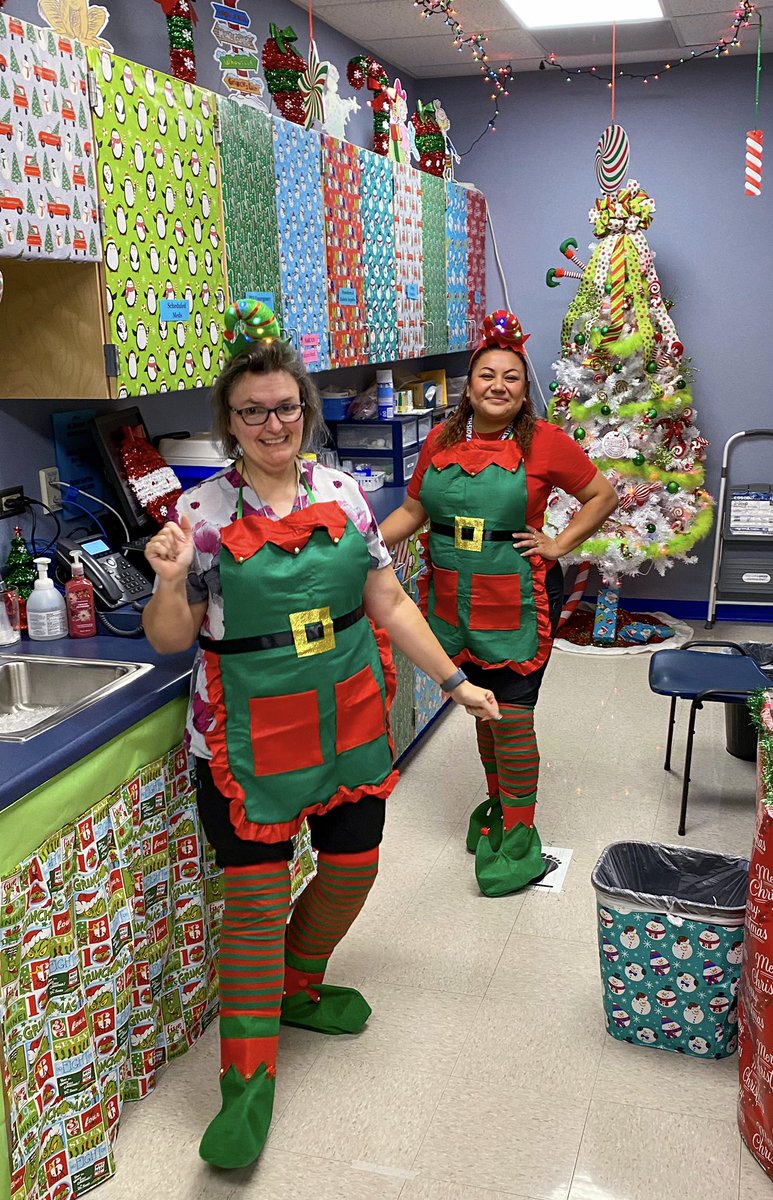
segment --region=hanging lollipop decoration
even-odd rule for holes
[[[622,184],[628,172],[630,156],[630,146],[628,136],[623,127],[617,124],[611,124],[603,131],[597,146],[595,159],[596,173],[599,185],[602,191],[608,194],[614,193]]]
[[[763,130],[757,128],[747,132],[746,138],[745,185],[745,195],[760,196],[762,189],[762,175],[764,134]],[[763,29],[761,12],[755,9],[758,21],[758,38],[756,80],[755,101],[755,122],[759,122],[760,87],[762,63],[762,43]]]
[[[320,61],[313,31],[313,0],[309,2],[309,44],[308,63],[299,80],[299,88],[304,100],[305,113],[304,122],[305,129],[311,129],[316,123],[323,127],[325,118],[324,97],[324,90],[330,65],[327,61]]]
[[[188,83],[196,83],[196,65],[193,27],[197,22],[198,18],[193,5],[193,0],[155,0],[161,7],[166,18],[169,39],[171,72],[176,77]]]

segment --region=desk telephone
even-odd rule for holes
[[[92,534],[74,539],[61,537],[57,546],[57,558],[68,573],[72,567],[71,551],[79,550],[85,575],[93,584],[96,604],[100,608],[110,610],[148,597],[152,592],[152,585],[122,554],[111,549],[101,537]]]

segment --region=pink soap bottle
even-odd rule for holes
[[[74,549],[71,553],[72,561],[72,576],[65,586],[65,597],[69,633],[72,638],[94,637],[97,633],[93,583],[85,577],[80,551]]]

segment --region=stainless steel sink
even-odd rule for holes
[[[67,718],[113,693],[153,669],[152,664],[130,662],[56,658],[44,656],[0,655],[0,741],[23,742],[55,727]]]

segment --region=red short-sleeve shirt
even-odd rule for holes
[[[544,522],[544,515],[550,493],[555,486],[570,494],[575,495],[591,482],[597,469],[577,443],[558,427],[539,419],[529,454],[525,460],[527,480],[527,524],[540,528]],[[420,502],[420,491],[424,475],[432,460],[442,424],[432,430],[422,448],[415,472],[408,485],[407,492],[412,499]],[[488,435],[474,435],[484,440],[496,440],[500,434]]]

